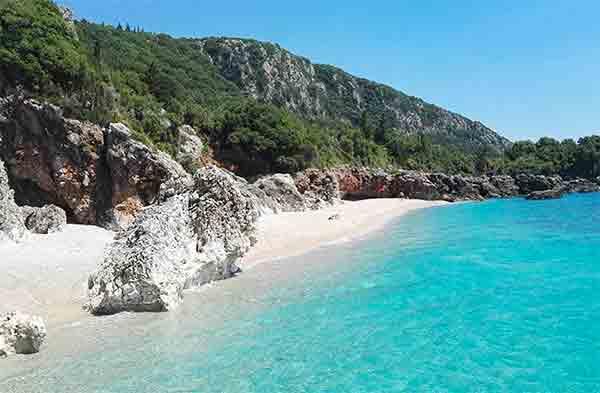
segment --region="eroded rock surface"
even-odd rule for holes
[[[25,206],[26,207],[21,207],[21,214],[26,227],[30,232],[38,234],[47,234],[62,231],[67,222],[67,217],[64,210],[54,205],[47,205],[41,208]]]
[[[0,159],[0,242],[8,240],[13,242],[21,240],[26,234],[26,229],[19,207],[15,204],[13,190],[10,188],[8,176],[5,170],[4,164]]]
[[[273,199],[278,207],[278,212],[285,212],[302,211],[306,210],[306,204],[304,196],[299,192],[291,175],[287,174],[274,174],[276,175],[266,176],[257,180],[254,184],[257,187],[265,193],[267,197]]]
[[[133,139],[130,130],[122,123],[110,124],[106,134],[106,163],[110,176],[111,199],[112,215],[110,223],[117,228],[125,228],[135,217],[142,207],[150,205],[158,201],[162,185],[167,184],[172,189],[169,193],[174,194],[191,186],[192,179],[182,166],[170,158],[167,154],[160,152],[154,152],[147,146]]]
[[[335,172],[326,170],[310,169],[296,174],[294,180],[298,190],[305,200],[308,209],[317,210],[327,206],[331,206],[340,202],[340,186],[338,178]]]
[[[39,352],[42,345],[46,339],[47,335],[47,331],[43,320],[39,317],[30,316],[19,312],[11,312],[9,313],[0,315],[0,357],[4,357],[16,354],[33,354]]]
[[[204,150],[204,145],[201,139],[196,134],[195,130],[190,125],[184,125],[178,128],[178,144],[177,161],[183,165],[188,171],[193,172],[198,166]]]
[[[184,289],[230,277],[239,270],[236,263],[255,242],[255,224],[262,210],[255,195],[249,189],[252,185],[224,170],[211,166],[199,170],[195,176],[193,190],[169,198],[166,202],[145,208],[125,231],[121,232],[113,244],[108,248],[103,262],[89,278],[89,294],[88,310],[95,314],[110,314],[122,311],[168,311],[179,304]]]
[[[0,98],[0,158],[5,160],[8,174],[15,187],[15,198],[18,205],[41,206],[52,204],[65,210],[69,221],[80,224],[95,224],[114,229],[124,228],[142,208],[156,202],[161,192],[175,194],[186,185],[192,184],[191,177],[179,164],[163,153],[157,152],[134,140],[129,129],[121,124],[113,124],[106,130],[94,124],[65,118],[60,108],[39,102],[12,97]],[[161,190],[166,184],[170,188]]]

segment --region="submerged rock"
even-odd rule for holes
[[[14,201],[14,192],[10,187],[8,177],[3,163],[0,159],[0,242],[7,240],[15,242],[20,240],[26,236],[27,231],[19,208]]]
[[[0,315],[0,357],[4,357],[16,354],[33,354],[39,352],[47,336],[46,326],[41,318],[27,315],[19,312],[11,312],[9,313]]]
[[[217,167],[211,166],[199,170],[196,175],[193,190],[169,198],[166,202],[143,209],[130,226],[118,235],[117,239],[106,250],[104,261],[90,277],[87,308],[93,314],[110,314],[122,311],[167,311],[177,306],[181,300],[183,289],[230,277],[239,271],[236,263],[255,242],[255,223],[261,212],[261,206],[245,181]]]
[[[47,205],[41,208],[25,206],[27,207],[21,207],[21,212],[26,228],[30,231],[37,234],[48,234],[62,231],[67,222],[67,217],[64,210],[54,205]]]

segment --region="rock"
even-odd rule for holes
[[[569,181],[565,183],[565,188],[567,192],[574,193],[587,193],[600,192],[600,184],[596,183],[596,182],[585,179],[575,179]]]
[[[315,210],[328,206],[337,205],[340,201],[340,189],[337,175],[332,171],[324,171],[316,169],[310,169],[296,174],[294,180],[298,190],[305,200],[307,208]]]
[[[291,175],[287,174],[276,174],[258,179],[253,185],[257,187],[265,193],[267,197],[274,200],[276,212],[285,212],[302,211],[306,210],[306,205],[304,197],[299,192]]]
[[[192,185],[192,178],[181,166],[166,154],[161,152],[155,153],[147,146],[131,138],[131,132],[124,124],[118,123],[109,125],[106,136],[106,163],[111,175],[112,200],[110,204],[114,207],[111,225],[116,229],[125,228],[135,217],[141,207],[150,205],[158,201],[160,194],[173,195],[184,191]],[[168,185],[167,189],[160,187],[164,183]]]
[[[436,185],[429,178],[427,174],[410,171],[404,171],[394,177],[394,187],[397,191],[398,195],[405,198],[428,200],[442,199],[442,196]],[[435,181],[441,181],[441,178],[436,178]]]
[[[189,212],[189,195],[175,196],[165,203],[144,208],[125,232],[121,232],[106,250],[104,260],[97,270],[88,278],[88,303],[86,309],[95,314],[111,314],[123,311],[168,311],[179,303],[184,286],[184,272],[185,264],[194,262],[195,252],[195,244]]]
[[[0,124],[0,133],[2,137],[0,144],[0,156],[5,160],[9,174],[14,185],[16,202],[21,205],[38,206],[52,204],[63,207],[72,221],[83,224],[96,224],[103,213],[105,200],[110,204],[110,178],[103,163],[104,147],[104,134],[101,128],[88,122],[81,122],[63,118],[61,109],[51,105],[41,104],[33,100],[17,101],[10,103],[10,113],[6,122]]]
[[[94,314],[110,314],[122,311],[167,311],[177,306],[181,300],[183,290],[233,276],[239,269],[236,264],[255,242],[255,223],[261,212],[261,206],[246,181],[214,166],[199,169],[194,179],[193,191],[174,196],[163,203],[144,208],[127,229],[119,234],[116,240],[108,248],[103,262],[96,271],[90,276],[87,309]]]
[[[19,209],[14,200],[14,194],[12,189],[10,188],[8,176],[5,170],[4,163],[0,160],[0,242],[7,241],[5,240],[16,242],[22,240],[26,235],[26,228]]]
[[[184,125],[178,128],[178,150],[176,159],[186,169],[191,172],[193,172],[197,169],[199,162],[204,150],[204,145],[201,139],[196,134],[195,130],[188,125]]]
[[[21,212],[25,225],[29,231],[38,234],[48,234],[62,231],[67,222],[66,214],[64,210],[54,205],[47,205],[41,208],[29,207],[29,206],[21,208]]]
[[[4,357],[16,354],[33,354],[39,351],[47,336],[46,328],[42,319],[17,312],[11,312],[6,314],[0,315],[0,357]]]
[[[564,190],[557,188],[555,189],[540,191],[535,191],[527,195],[526,199],[529,200],[539,200],[558,199],[562,198],[564,194]]]
[[[341,215],[339,214],[335,214],[331,216],[327,219],[330,221],[336,221],[341,219]]]
[[[18,205],[36,206],[55,205],[65,210],[69,221],[80,224],[94,224],[114,229],[124,228],[142,208],[158,201],[162,195],[174,195],[183,191],[193,183],[192,178],[179,164],[164,153],[154,151],[141,143],[134,140],[129,129],[124,124],[111,124],[107,130],[88,122],[82,122],[65,118],[60,108],[30,100],[6,98],[0,100],[0,159],[4,159],[10,179],[15,187],[15,200]]]
[[[503,197],[508,197],[515,196],[519,194],[520,190],[516,183],[514,178],[510,176],[505,176],[499,175],[497,176],[491,176],[489,179],[490,183],[497,189],[500,196]]]
[[[535,191],[540,191],[551,190],[557,188],[561,188],[563,185],[563,179],[559,176],[550,176],[538,175],[524,174],[520,174],[515,177],[516,183],[520,190],[520,194],[526,195],[531,193]]]

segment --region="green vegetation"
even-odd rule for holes
[[[536,142],[524,141],[514,143],[502,158],[489,161],[490,169],[497,172],[509,174],[528,173],[551,175],[557,174],[568,177],[581,177],[593,179],[600,176],[600,136],[583,137],[576,142],[569,138],[561,142],[551,138],[545,137]]]
[[[104,125],[117,120],[128,124],[137,139],[172,154],[176,152],[177,126],[189,123],[208,140],[217,159],[234,168],[242,175],[249,177],[274,171],[293,172],[310,166],[325,167],[344,164],[406,168],[469,174],[482,173],[515,173],[524,172],[592,177],[600,176],[600,137],[583,138],[578,143],[544,138],[537,142],[517,142],[504,155],[496,148],[480,144],[481,136],[489,137],[491,131],[478,124],[452,114],[453,124],[468,124],[469,129],[454,129],[439,133],[430,133],[449,112],[385,86],[354,77],[332,66],[315,65],[316,78],[332,91],[341,86],[356,86],[363,98],[364,110],[357,112],[352,89],[342,89],[343,93],[323,101],[328,115],[327,119],[311,116],[300,91],[292,87],[272,103],[261,103],[245,94],[235,69],[229,74],[216,66],[206,54],[226,57],[230,52],[222,39],[197,40],[173,38],[167,35],[147,33],[129,25],[115,27],[83,21],[69,23],[64,20],[58,7],[49,0],[0,0],[0,94],[8,94],[18,86],[28,95],[55,103],[63,107],[67,116],[89,120]],[[259,68],[265,58],[283,49],[275,45],[246,40],[251,66]],[[419,115],[421,129],[403,129],[393,111]],[[303,104],[293,113],[285,109],[290,99]],[[261,92],[268,80],[256,77],[257,87]],[[294,57],[299,63],[305,59]]]

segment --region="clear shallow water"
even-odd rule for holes
[[[98,322],[84,332],[73,329],[73,342],[95,331],[94,339],[79,353],[47,350],[37,358],[17,361],[18,371],[0,375],[0,392],[10,392],[445,392],[600,392],[600,195],[574,195],[558,201],[528,202],[514,199],[431,209],[413,213],[367,241],[294,259],[262,271],[256,268],[241,279],[219,284],[219,288],[188,296],[183,307],[175,313],[152,316],[124,316]]]

